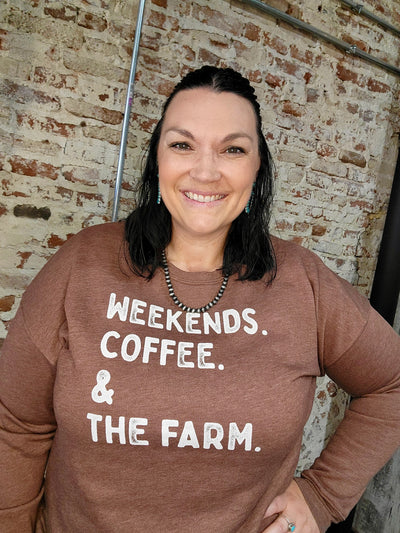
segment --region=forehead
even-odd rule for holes
[[[256,135],[256,116],[252,105],[246,98],[230,92],[218,92],[209,88],[194,88],[180,91],[172,100],[166,112],[164,119],[163,128],[177,126],[182,127],[203,128],[211,128],[219,130],[244,129],[250,133]]]

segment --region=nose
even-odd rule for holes
[[[198,181],[207,182],[211,182],[218,181],[221,177],[221,172],[219,168],[217,156],[212,151],[208,151],[199,154],[194,161],[189,173],[191,178]]]

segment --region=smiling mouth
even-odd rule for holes
[[[210,195],[205,195],[189,192],[184,192],[185,196],[190,199],[201,203],[205,203],[214,202],[219,200],[225,197],[226,196],[222,194]]]

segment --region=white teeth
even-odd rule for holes
[[[189,192],[185,192],[185,194],[188,198],[196,201],[202,203],[213,202],[221,199],[225,195],[209,195],[205,196],[200,194]]]

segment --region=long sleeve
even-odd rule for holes
[[[61,351],[67,344],[68,334],[64,307],[64,303],[73,256],[68,242],[47,264],[32,282],[26,291],[16,315],[12,322],[0,356],[0,518],[1,530],[7,533],[26,533],[35,530],[40,522],[41,503],[46,465],[56,428],[56,422],[53,407],[53,390],[58,358]]]
[[[9,533],[22,533],[34,531],[42,495],[45,468],[55,429],[55,423],[52,405],[52,392],[54,376],[54,368],[33,343],[24,323],[22,308],[14,320],[4,346],[0,360],[0,520],[2,531]]]
[[[310,469],[304,472],[297,481],[319,525],[321,531],[325,531],[332,521],[337,522],[344,519],[360,497],[370,479],[390,458],[400,443],[400,338],[385,320],[369,306],[367,300],[330,272],[325,270],[317,276],[319,282],[315,287],[320,335],[320,363],[325,373],[352,396],[352,400],[343,420],[326,448]],[[351,340],[356,333],[355,340]]]

